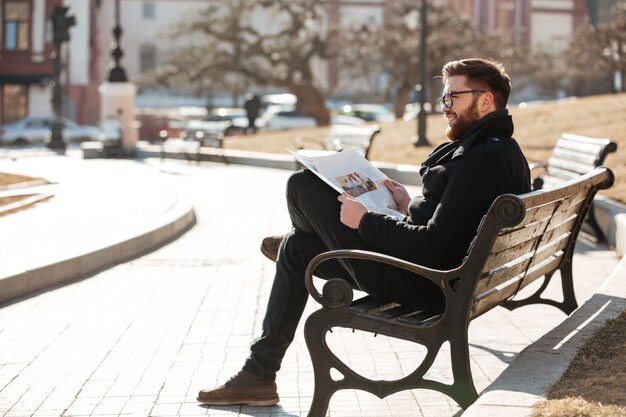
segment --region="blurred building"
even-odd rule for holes
[[[0,123],[10,123],[26,116],[48,116],[52,114],[51,93],[48,84],[53,74],[51,55],[54,49],[50,17],[55,6],[65,5],[70,7],[68,15],[75,15],[77,24],[70,29],[71,41],[65,45],[62,57],[63,115],[81,123],[94,123],[98,119],[97,70],[98,49],[97,32],[95,25],[98,1],[93,0],[1,0],[0,21],[2,25],[0,32]]]
[[[551,48],[559,48],[565,46],[565,40],[569,37],[582,25],[588,22],[588,6],[589,0],[443,0],[444,4],[471,18],[476,27],[508,36],[516,43],[526,46],[533,46],[549,44]]]
[[[171,40],[166,33],[175,23],[179,22],[195,10],[205,7],[212,2],[208,0],[128,0],[121,2],[120,20],[123,31],[121,43],[124,54],[122,62],[130,81],[135,82],[142,80],[142,75],[153,69],[163,62],[169,51],[179,45],[193,40]],[[246,92],[246,83],[242,83],[241,92],[219,92],[209,91],[210,87],[200,84],[191,85],[187,84],[170,85],[166,88],[157,88],[144,86],[140,83],[136,99],[137,107],[162,107],[206,105],[208,100],[212,100],[216,105],[233,106],[237,96]],[[381,21],[385,2],[381,0],[327,0],[327,25],[352,24],[359,21],[375,23]],[[112,41],[112,34],[104,28],[114,26],[114,0],[101,0],[101,10],[99,16],[99,25],[103,30],[100,36],[100,54],[106,56],[108,46]],[[338,76],[336,62],[315,62],[314,69],[321,85],[333,87],[337,82]],[[255,21],[256,29],[271,31],[274,23],[266,16],[260,16]],[[106,59],[100,59],[100,74],[106,73]]]

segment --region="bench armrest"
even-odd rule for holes
[[[360,250],[335,250],[322,253],[313,258],[310,262],[305,273],[305,282],[307,290],[314,300],[324,306],[332,308],[346,307],[352,302],[352,290],[347,282],[341,279],[330,279],[324,286],[323,294],[320,294],[315,287],[312,279],[315,271],[320,264],[331,259],[358,259],[384,263],[393,266],[409,271],[427,279],[441,288],[445,295],[448,286],[444,284],[451,271],[444,271],[429,268],[387,255],[375,252]],[[336,294],[334,290],[338,290],[341,294]],[[327,285],[329,293],[327,295]]]
[[[547,168],[548,164],[548,162],[546,161],[539,161],[541,162],[537,162],[529,163],[529,167],[530,171],[543,168],[543,169]]]

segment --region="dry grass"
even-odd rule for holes
[[[34,181],[36,178],[18,175],[7,173],[0,173],[0,187],[14,184],[22,182]]]
[[[516,107],[511,109],[515,125],[515,136],[530,162],[546,160],[549,156],[554,145],[562,133],[567,132],[596,137],[607,137],[618,143],[618,151],[608,156],[605,162],[616,174],[616,184],[602,194],[626,204],[626,122],[626,94],[598,96],[547,102],[529,106],[523,109]],[[417,130],[415,121],[399,121],[381,124],[382,131],[373,144],[370,155],[372,160],[408,164],[420,164],[433,147],[445,141],[443,134],[445,127],[445,119],[440,115],[429,115],[427,122],[427,138],[433,146],[428,148],[415,148],[412,143]],[[328,131],[327,127],[321,128],[260,133],[252,137],[242,136],[228,138],[225,143],[226,148],[278,153],[287,153],[287,148],[293,149],[296,145],[294,138],[300,137],[305,148],[322,149],[324,139]]]
[[[6,186],[23,182],[28,182],[37,180],[39,178],[35,178],[24,176],[7,173],[0,173],[0,187]],[[32,196],[30,195],[9,195],[5,196],[0,196],[0,206],[7,205]],[[27,207],[21,207],[17,209],[0,212],[0,215],[7,215],[18,211]]]
[[[553,386],[547,396],[548,400],[538,403],[535,407],[532,417],[626,417],[626,309],[619,317],[610,321],[587,340],[560,381]]]

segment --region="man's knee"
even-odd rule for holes
[[[287,182],[287,191],[286,191],[288,202],[296,207],[304,213],[310,208],[315,208],[316,211],[329,206],[335,209],[340,206],[337,200],[338,193],[330,187],[309,170],[302,170],[291,175]]]
[[[303,192],[308,193],[312,186],[317,186],[317,182],[320,181],[313,173],[308,170],[302,170],[294,173],[290,176],[287,182],[287,194],[292,195],[297,194]]]

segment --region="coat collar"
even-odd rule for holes
[[[443,144],[436,148],[421,165],[427,167],[431,167],[442,163],[452,159],[461,157],[467,153],[474,145],[476,141],[480,141],[486,137],[492,136],[511,137],[513,133],[513,123],[507,109],[502,109],[491,112],[477,121],[460,140]]]
[[[494,111],[486,115],[477,121],[459,141],[459,146],[454,152],[451,159],[462,156],[473,146],[475,141],[479,138],[481,139],[487,136],[504,136],[511,137],[513,133],[513,125],[512,118],[509,114],[507,108]]]

